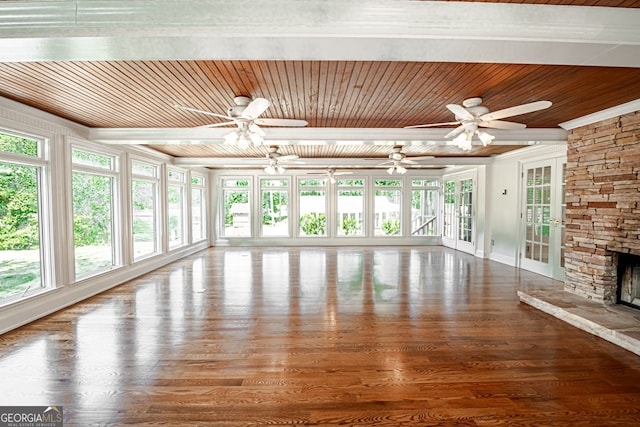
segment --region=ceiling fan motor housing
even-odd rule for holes
[[[244,96],[235,96],[234,99],[235,106],[229,107],[226,114],[230,117],[237,118],[241,118],[242,114],[246,108],[251,102],[251,98]]]
[[[481,105],[483,100],[479,97],[470,98],[466,99],[462,103],[466,110],[473,115],[476,119],[483,115],[488,113],[489,109],[485,106]],[[464,118],[456,117],[457,120],[464,121]]]

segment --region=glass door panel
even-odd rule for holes
[[[443,245],[449,247],[469,253],[475,253],[475,199],[474,195],[475,185],[475,173],[471,173],[467,172],[450,178],[445,180],[444,184],[443,225],[443,235],[442,239]]]
[[[551,159],[542,161],[524,164],[523,183],[524,204],[522,215],[523,229],[520,262],[522,268],[542,274],[546,276],[563,279],[562,257],[563,259],[562,240],[564,225],[564,210],[562,206],[564,198],[564,177],[563,172],[564,165],[560,159]]]

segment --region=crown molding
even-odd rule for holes
[[[640,111],[640,99],[629,102],[594,113],[567,121],[559,124],[559,126],[567,131],[620,116],[638,111]]]

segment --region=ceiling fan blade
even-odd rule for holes
[[[496,120],[489,121],[484,121],[479,123],[478,125],[483,127],[499,129],[512,130],[517,130],[526,128],[525,124],[513,122]]]
[[[399,160],[399,162],[409,164],[417,164],[418,162],[412,159],[404,157],[406,158],[402,158],[404,159]]]
[[[435,156],[414,156],[407,158],[409,159],[418,162],[424,160],[430,160],[435,158]]]
[[[258,118],[254,120],[254,124],[255,123],[262,126],[266,126],[289,127],[303,127],[308,125],[308,122],[304,120],[288,119],[263,118]]]
[[[233,120],[233,118],[229,116],[215,113],[207,111],[197,109],[183,106],[179,105],[174,105],[174,108],[181,110],[193,112],[203,114],[209,115],[211,116]]]
[[[269,101],[263,98],[256,98],[248,104],[246,108],[243,110],[242,115],[243,118],[251,120],[255,119],[265,111],[270,105]]]
[[[472,114],[463,107],[459,105],[455,104],[449,104],[445,107],[455,114],[455,116],[463,120],[474,120],[475,118]]]
[[[340,171],[342,172],[337,172],[333,173],[334,176],[345,175],[353,174],[353,172],[349,171]]]
[[[535,102],[529,103],[516,106],[488,113],[480,116],[480,121],[491,121],[513,116],[519,115],[545,109],[551,106],[553,104],[549,101],[537,101]]]
[[[447,122],[428,124],[417,125],[405,126],[404,128],[408,129],[411,128],[421,128],[430,127],[445,126],[456,125],[460,124],[460,121],[457,121],[453,122]]]
[[[249,129],[249,130],[258,135],[261,137],[267,136],[266,135],[266,134],[259,126],[254,123],[252,123],[248,125]]]
[[[465,130],[466,126],[465,125],[461,125],[459,126],[447,134],[446,133],[445,138],[449,138],[454,137],[461,133]]]
[[[280,161],[289,161],[294,160],[299,158],[299,156],[294,154],[290,154],[292,155],[285,155],[277,157],[277,160]]]
[[[235,127],[236,123],[232,121],[231,122],[227,122],[212,124],[195,127],[198,128],[207,128],[220,127],[234,125]]]

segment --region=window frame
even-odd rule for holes
[[[259,176],[258,178],[260,210],[259,225],[259,238],[289,238],[292,236],[291,229],[292,224],[291,209],[292,202],[291,193],[291,179],[287,176],[275,176],[270,175],[266,176]],[[264,191],[285,193],[287,199],[286,234],[265,235],[264,232],[264,222],[263,197]],[[263,186],[263,182],[268,182],[270,181],[276,181],[285,182],[285,185],[269,185]]]
[[[254,186],[254,177],[250,175],[244,176],[233,175],[229,176],[221,176],[218,181],[221,195],[219,199],[220,218],[218,228],[219,226],[219,236],[226,239],[253,239],[255,234],[254,231],[253,200]],[[247,221],[248,229],[248,235],[226,235],[226,216],[227,212],[225,204],[226,200],[226,195],[228,191],[234,191],[238,192],[243,191],[247,191],[247,200],[249,216]],[[230,181],[247,181],[247,186],[233,185],[225,186],[226,181],[232,182]]]
[[[152,162],[147,159],[132,157],[129,163],[129,190],[130,194],[131,234],[130,245],[132,262],[135,263],[162,253],[162,244],[161,239],[162,231],[161,226],[162,222],[161,211],[162,210],[160,192],[161,194],[161,164]],[[134,225],[135,217],[133,212],[134,206],[134,199],[133,182],[136,181],[149,182],[154,184],[154,210],[153,214],[154,232],[154,248],[153,252],[143,254],[137,258],[135,251]],[[134,163],[138,163],[153,168],[154,172],[152,176],[136,173],[134,170]]]
[[[191,172],[189,177],[190,187],[190,221],[191,243],[196,243],[204,241],[208,239],[207,232],[208,229],[207,224],[207,204],[206,189],[207,177],[203,174]],[[194,216],[196,210],[194,204],[194,190],[198,190],[200,195],[199,200],[200,226],[200,231],[201,237],[197,239],[195,238],[194,227]],[[194,178],[200,178],[200,183],[194,183]]]
[[[442,205],[443,181],[441,177],[418,176],[409,178],[411,182],[409,190],[410,199],[408,204],[409,210],[409,233],[407,237],[416,238],[437,237],[442,235],[442,219],[440,214]],[[413,210],[413,195],[414,191],[428,192],[434,192],[437,198],[434,206],[435,218],[435,223],[433,229],[433,234],[413,234],[413,220],[412,216]],[[425,181],[435,182],[431,184],[425,184]],[[421,181],[421,184],[415,184],[415,181]]]
[[[166,222],[166,238],[168,251],[179,249],[188,245],[188,229],[186,219],[189,218],[187,208],[187,187],[188,189],[187,181],[188,171],[173,167],[167,167],[165,175],[166,179],[165,198]],[[171,187],[176,187],[180,189],[181,198],[180,199],[180,220],[179,229],[181,238],[179,243],[172,244],[170,236],[170,221],[171,221],[169,196]],[[181,179],[170,179],[173,173],[179,175]]]
[[[368,185],[369,181],[368,177],[353,176],[349,178],[337,179],[335,185],[334,208],[334,221],[333,232],[335,237],[339,239],[346,239],[365,238],[369,237],[368,226],[368,212],[371,198],[368,189]],[[340,195],[341,191],[349,191],[348,189],[362,192],[361,199],[362,197],[361,205],[362,213],[361,211],[360,233],[351,235],[349,234],[342,234],[340,231],[343,223],[341,218],[340,205]],[[344,181],[361,181],[363,184],[347,186],[340,186],[340,182]]]
[[[399,238],[404,237],[404,231],[403,233],[404,223],[403,217],[404,211],[404,191],[405,183],[403,178],[391,177],[378,177],[374,176],[372,179],[372,190],[371,194],[373,210],[371,216],[373,237],[382,238]],[[398,232],[395,234],[378,233],[379,230],[383,230],[382,223],[378,229],[377,227],[377,223],[382,221],[382,219],[377,219],[378,213],[376,209],[376,201],[378,196],[375,194],[379,191],[392,191],[397,193],[400,199],[398,217],[399,225]],[[376,183],[379,181],[395,181],[400,184],[392,186],[379,185]]]
[[[70,169],[68,177],[69,188],[70,224],[70,235],[74,236],[75,213],[73,207],[73,176],[76,172],[85,174],[110,177],[111,183],[111,249],[112,265],[108,268],[93,271],[79,276],[76,267],[76,257],[75,236],[69,240],[69,259],[70,283],[78,283],[121,267],[124,265],[123,255],[122,222],[124,218],[121,203],[122,192],[121,187],[122,180],[121,165],[121,153],[100,148],[96,148],[91,144],[87,144],[71,139],[68,150],[68,158]],[[110,168],[103,168],[80,163],[73,163],[73,149],[102,156],[110,157],[112,161]]]
[[[52,184],[50,150],[52,136],[43,135],[11,129],[3,126],[0,129],[0,134],[32,140],[37,143],[37,156],[32,156],[0,150],[0,163],[18,166],[34,168],[36,177],[36,197],[39,246],[38,251],[40,275],[40,286],[36,288],[29,287],[25,290],[0,299],[0,307],[53,290],[57,288],[54,278],[55,266],[54,268],[53,248],[54,242],[52,209],[44,209],[51,205],[52,195]]]
[[[297,205],[296,216],[296,237],[303,239],[314,239],[329,238],[330,233],[329,190],[328,186],[329,181],[328,178],[323,177],[315,178],[298,176],[296,183],[296,201]],[[325,217],[324,234],[320,235],[307,235],[302,233],[301,224],[303,203],[301,199],[303,191],[321,191],[324,195],[324,211],[323,213]],[[301,186],[301,183],[307,181],[316,181],[320,182],[319,184],[306,186]]]

